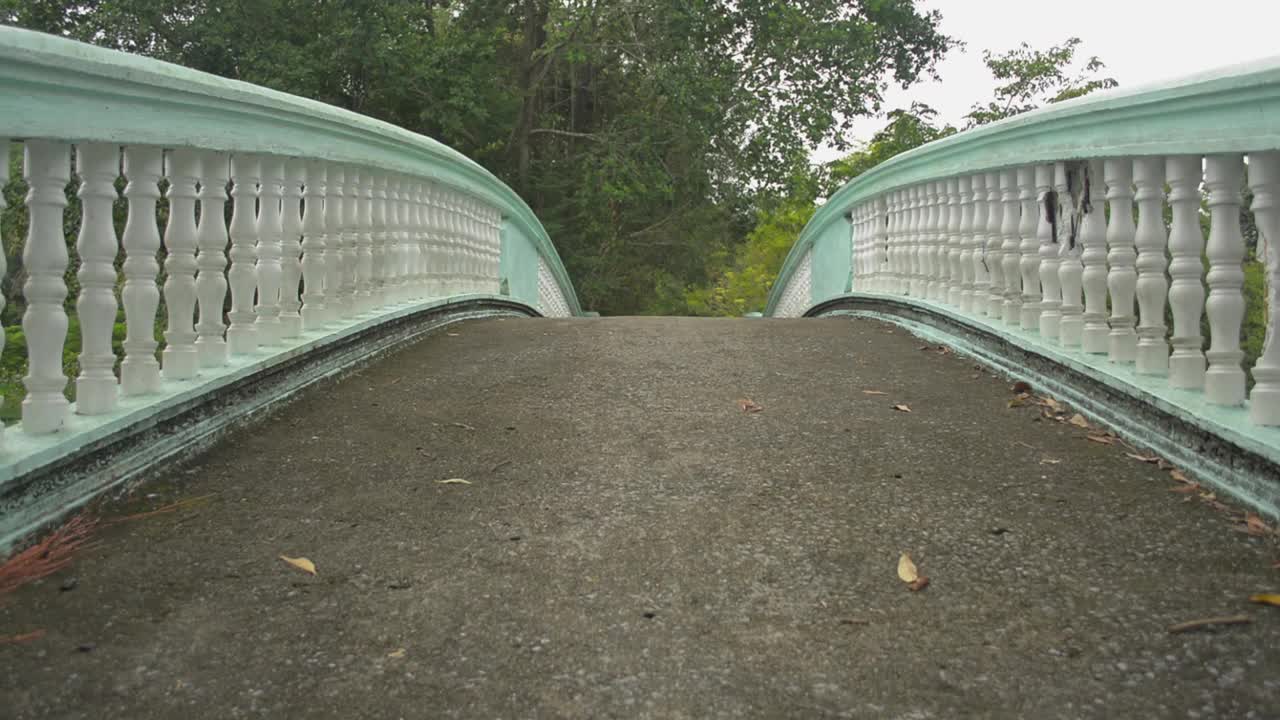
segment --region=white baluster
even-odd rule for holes
[[[937,301],[940,285],[940,270],[938,262],[938,254],[940,234],[938,227],[939,214],[938,205],[938,183],[934,182],[924,183],[922,190],[925,200],[924,229],[923,233],[925,246],[924,251],[924,269],[925,273],[924,298],[933,301]]]
[[[339,293],[342,299],[341,312],[344,319],[350,320],[361,314],[360,299],[358,292],[359,254],[359,205],[361,201],[361,178],[367,171],[362,172],[354,167],[346,170],[343,200],[343,224],[339,257],[341,272]]]
[[[1211,225],[1207,251],[1210,267],[1207,278],[1209,289],[1206,311],[1209,321],[1211,344],[1206,356],[1208,363],[1205,380],[1205,392],[1208,402],[1231,406],[1242,404],[1245,396],[1245,376],[1240,364],[1243,356],[1239,341],[1245,306],[1242,291],[1244,278],[1243,263],[1245,248],[1239,222],[1242,157],[1237,154],[1208,155],[1205,162],[1205,185],[1209,193]]]
[[[959,295],[959,309],[966,314],[973,314],[974,266],[973,252],[975,244],[973,232],[974,228],[974,210],[972,176],[965,175],[958,178],[958,185],[960,205],[959,242],[959,256],[961,284]]]
[[[345,169],[341,164],[331,163],[327,167],[325,204],[324,277],[324,301],[326,323],[338,323],[350,315],[348,306],[349,299],[342,294],[342,249],[344,217]]]
[[[128,200],[128,214],[122,238],[126,257],[123,268],[126,279],[122,293],[126,322],[125,357],[121,364],[120,390],[126,397],[159,391],[161,379],[159,364],[156,357],[155,323],[160,297],[157,279],[160,268],[156,257],[162,243],[157,222],[156,205],[160,195],[158,183],[163,171],[161,149],[150,147],[127,147],[124,152],[124,174],[129,181],[123,193]]]
[[[304,331],[315,331],[323,328],[329,315],[325,307],[324,289],[326,269],[324,256],[325,246],[325,237],[327,233],[325,205],[327,194],[327,183],[328,165],[325,161],[311,159],[306,162],[306,184],[304,194],[302,256],[301,263],[303,278],[301,317]]]
[[[898,200],[896,192],[890,192],[885,194],[886,212],[885,242],[886,250],[886,268],[885,285],[887,293],[895,295],[898,291],[898,270],[900,259],[900,254],[898,242]]]
[[[1084,299],[1083,325],[1081,343],[1083,352],[1098,354],[1107,353],[1109,349],[1109,326],[1107,322],[1107,232],[1105,216],[1106,190],[1104,179],[1104,163],[1099,160],[1090,160],[1087,166],[1082,194],[1083,214],[1079,235],[1082,248],[1081,260],[1083,265],[1082,280]]]
[[[372,212],[372,238],[371,257],[372,263],[370,291],[373,305],[376,309],[380,309],[388,302],[384,287],[387,241],[387,217],[386,212],[387,178],[385,173],[377,172],[374,177],[371,212]]]
[[[266,156],[260,161],[261,174],[256,231],[258,237],[257,254],[257,302],[255,306],[255,328],[257,341],[260,346],[279,346],[282,331],[280,320],[281,303],[280,299],[283,274],[282,257],[283,231],[282,205],[284,186],[284,159],[277,156]]]
[[[199,315],[196,327],[197,334],[196,345],[200,366],[204,368],[220,367],[227,363],[227,347],[224,337],[223,308],[228,286],[224,274],[227,264],[225,250],[228,238],[224,215],[228,174],[228,157],[223,153],[205,152],[200,155],[201,176],[198,196],[200,203],[200,217],[197,234],[198,254],[196,260],[199,269],[196,279],[196,287]]]
[[[907,294],[913,297],[922,297],[923,293],[921,282],[923,278],[923,267],[921,233],[921,206],[920,187],[912,186],[904,191],[907,197],[907,224],[906,228],[908,248],[908,281]]]
[[[169,190],[164,194],[169,200],[169,221],[164,230],[165,261],[164,302],[168,315],[164,336],[165,344],[160,372],[166,380],[184,380],[195,378],[200,369],[200,356],[196,351],[196,238],[196,183],[200,182],[200,156],[196,151],[180,148],[170,152],[165,164],[165,177],[169,179]]]
[[[1259,234],[1257,254],[1264,264],[1266,296],[1267,323],[1263,351],[1252,371],[1255,384],[1249,396],[1250,421],[1260,425],[1280,425],[1280,298],[1280,152],[1250,153],[1248,173],[1253,196],[1252,209]]]
[[[886,292],[888,265],[887,230],[886,219],[888,211],[886,196],[880,195],[874,199],[874,216],[873,221],[876,252],[876,269],[875,292],[881,293]]]
[[[402,294],[403,246],[400,222],[402,179],[398,176],[389,176],[387,186],[386,217],[386,244],[384,264],[384,285],[387,304],[398,304],[403,301]]]
[[[114,263],[119,244],[113,224],[112,205],[117,196],[114,184],[120,172],[120,148],[113,144],[84,144],[76,147],[75,157],[77,172],[81,180],[78,196],[81,200],[82,218],[76,248],[80,258],[80,267],[77,275],[81,290],[76,306],[80,327],[82,350],[79,356],[81,371],[76,381],[76,412],[83,415],[97,415],[111,412],[117,407],[118,385],[114,372],[115,356],[112,346],[112,335],[117,309],[114,291],[116,279]]]
[[[421,283],[422,277],[421,266],[422,260],[421,237],[422,220],[421,183],[410,181],[405,184],[405,190],[409,199],[406,203],[406,219],[404,226],[407,253],[406,290],[407,299],[416,299],[421,297]]]
[[[70,160],[68,144],[28,139],[25,144],[24,176],[29,186],[26,202],[29,218],[27,238],[22,260],[28,276],[22,290],[27,303],[22,324],[28,347],[28,373],[23,381],[28,393],[22,405],[23,431],[38,434],[54,432],[62,428],[68,415],[69,403],[63,393],[67,383],[62,367],[62,355],[69,322],[62,305],[68,292],[64,280],[68,257],[63,229],[63,213],[67,203],[64,191],[69,179]]]
[[[253,302],[258,279],[256,262],[258,254],[257,239],[256,203],[260,166],[257,157],[246,154],[236,154],[231,157],[232,203],[232,216],[229,228],[231,243],[230,256],[231,264],[228,275],[231,297],[231,306],[228,316],[227,343],[231,355],[256,353],[259,343],[253,309]]]
[[[500,294],[501,259],[502,253],[502,237],[501,233],[502,217],[500,212],[495,208],[490,210],[490,239],[492,250],[491,272],[490,279],[492,294]]]
[[[1002,229],[1003,207],[1001,202],[1000,175],[996,172],[990,172],[985,175],[985,185],[987,189],[987,218],[986,235],[987,239],[985,259],[986,270],[989,281],[986,314],[994,320],[1002,318],[1003,301],[1005,289],[1003,277],[1003,242]]]
[[[1058,273],[1061,290],[1060,322],[1059,331],[1061,345],[1069,349],[1081,346],[1083,330],[1082,283],[1083,276],[1082,251],[1073,192],[1077,190],[1080,182],[1076,170],[1068,167],[1066,163],[1059,162],[1054,165],[1055,192],[1057,204],[1055,219],[1059,266]]]
[[[1057,202],[1053,189],[1053,165],[1037,165],[1035,169],[1038,211],[1037,237],[1040,260],[1039,273],[1041,284],[1039,331],[1042,337],[1055,342],[1059,340],[1061,295],[1058,271],[1058,248],[1054,230],[1055,215],[1057,210]]]
[[[990,287],[990,279],[986,270],[986,232],[988,220],[988,212],[986,178],[985,174],[974,174],[971,179],[973,215],[971,228],[972,262],[973,281],[972,290],[971,313],[978,317],[985,316],[988,308],[988,298]]]
[[[1001,174],[1001,199],[1004,210],[999,234],[1003,237],[1002,254],[1003,275],[1005,287],[1004,299],[1002,307],[1002,318],[1005,324],[1015,327],[1020,327],[1022,294],[1022,284],[1020,272],[1021,262],[1021,238],[1019,230],[1020,214],[1018,174],[1015,170],[1004,170]]]
[[[962,254],[965,240],[961,232],[963,218],[962,197],[959,178],[951,178],[947,180],[948,202],[948,260],[950,267],[950,274],[947,300],[950,305],[959,308],[962,302],[963,285]]]
[[[952,266],[950,256],[953,234],[951,228],[951,197],[948,181],[936,181],[937,195],[937,214],[936,264],[938,277],[938,290],[935,300],[940,303],[948,303],[951,290]]]
[[[284,193],[282,203],[282,267],[280,301],[281,338],[296,338],[302,333],[300,291],[302,268],[300,260],[303,229],[301,201],[306,172],[306,166],[304,160],[295,158],[286,160]]]
[[[1025,330],[1031,332],[1039,332],[1039,327],[1041,291],[1039,267],[1040,263],[1039,244],[1037,234],[1039,214],[1035,181],[1036,170],[1034,166],[1018,167],[1017,177],[1020,190],[1019,197],[1021,209],[1019,233],[1021,239],[1020,248],[1020,271],[1022,283],[1022,300],[1020,310],[1020,326]]]
[[[1172,387],[1186,389],[1203,389],[1207,362],[1202,351],[1201,321],[1206,295],[1202,279],[1204,238],[1199,219],[1201,195],[1199,190],[1202,174],[1202,159],[1198,156],[1170,156],[1166,160],[1167,181],[1170,187],[1169,201],[1172,216],[1169,244],[1171,258],[1169,300],[1173,320],[1172,347],[1169,382]]]
[[[1136,265],[1138,276],[1136,288],[1140,320],[1137,331],[1139,338],[1136,353],[1136,369],[1139,374],[1167,375],[1169,354],[1164,317],[1168,284],[1165,276],[1167,239],[1163,217],[1164,157],[1142,157],[1134,160],[1134,180],[1139,217],[1135,233],[1137,256]]]
[[[1136,357],[1137,337],[1135,330],[1134,304],[1136,285],[1136,256],[1134,241],[1136,230],[1134,225],[1131,183],[1131,161],[1124,159],[1110,159],[1103,162],[1110,212],[1107,232],[1109,273],[1107,282],[1111,298],[1111,329],[1109,337],[1109,358],[1111,362],[1132,363]]]
[[[361,314],[371,313],[375,308],[372,292],[373,282],[373,221],[372,217],[374,178],[372,171],[360,172],[359,181],[360,200],[357,210],[358,229],[357,242],[357,305]]]

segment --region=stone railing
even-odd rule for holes
[[[4,403],[21,406],[21,421],[0,433],[0,544],[75,503],[222,427],[192,410],[254,384],[259,400],[240,398],[225,416],[248,413],[387,344],[387,334],[404,340],[416,320],[440,321],[486,313],[580,315],[572,285],[541,224],[515,193],[476,163],[428,138],[328,105],[156,61],[12,28],[0,27],[0,146],[22,157],[0,165],[0,186],[26,181],[25,206],[5,209],[6,228],[26,226],[25,237],[3,237],[10,258],[15,243],[22,243],[21,265],[4,274],[20,291],[22,339],[26,342],[25,391],[10,392]],[[111,447],[133,444],[129,460],[103,462]]]
[[[946,138],[891,159],[845,185],[820,208],[795,245],[771,294],[767,315],[796,316],[842,312],[885,317],[958,344],[1020,376],[1036,374],[1143,445],[1176,456],[1204,479],[1275,515],[1280,507],[1280,151],[1280,60],[1221,69],[1156,87],[1091,95]]]

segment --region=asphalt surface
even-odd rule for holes
[[[42,638],[0,645],[0,718],[958,718],[1280,718],[1280,608],[1249,604],[1249,594],[1280,591],[1277,541],[1241,533],[1231,517],[1194,495],[1172,493],[1169,473],[1027,407],[1009,408],[1010,384],[885,324],[848,320],[622,319],[486,320],[456,325],[341,381],[308,391],[302,399],[103,511],[105,521],[199,497],[176,510],[114,523],[68,569],[0,599],[0,637],[44,630]],[[1252,623],[1171,635],[1170,624],[1238,613]],[[900,553],[909,552],[931,584],[913,593],[895,573]],[[287,565],[280,555],[313,560],[315,577]],[[744,413],[742,398],[763,409]]]

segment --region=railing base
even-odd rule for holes
[[[896,324],[926,341],[949,345],[954,351],[987,365],[1006,377],[1029,382],[1036,390],[1068,403],[1084,415],[1108,427],[1130,443],[1163,458],[1206,487],[1213,488],[1268,517],[1280,518],[1280,429],[1250,425],[1246,413],[1209,407],[1201,394],[1167,388],[1162,378],[1144,378],[1124,368],[1106,372],[1082,362],[1080,352],[1051,347],[1035,335],[1015,328],[994,328],[968,320],[943,306],[902,297],[863,293],[853,293],[825,300],[807,310],[805,317],[843,315],[876,319]]]
[[[0,472],[0,558],[32,535],[107,492],[145,479],[152,472],[169,468],[208,448],[228,431],[277,410],[313,383],[340,377],[439,328],[464,320],[497,316],[536,316],[540,313],[526,304],[496,296],[464,296],[412,304],[330,332],[316,332],[270,354],[263,352],[234,363],[223,375],[179,384],[166,396],[141,397],[121,403],[124,412],[105,420],[74,415],[68,430],[28,440],[18,432],[6,433],[7,453],[20,456]]]

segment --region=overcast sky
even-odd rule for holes
[[[1209,69],[1280,54],[1280,0],[1214,0],[1208,3],[1144,0],[1068,0],[1061,2],[1026,0],[921,0],[921,7],[942,12],[941,31],[966,43],[966,48],[952,50],[938,66],[941,82],[923,82],[905,90],[892,86],[886,97],[885,110],[909,107],[913,99],[928,104],[939,112],[940,121],[960,125],[973,104],[991,98],[995,83],[982,61],[982,50],[1005,51],[1023,42],[1042,50],[1073,36],[1081,38],[1077,61],[1096,54],[1106,65],[1105,76],[1115,78],[1124,89]],[[858,119],[851,137],[864,142],[886,123],[884,117]],[[836,158],[840,154],[821,149],[813,159],[820,162]]]

